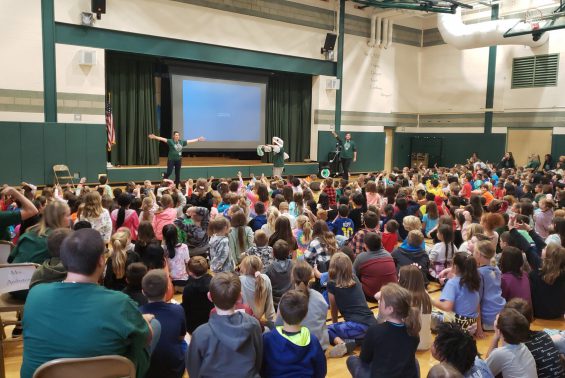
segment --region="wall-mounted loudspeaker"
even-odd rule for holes
[[[96,51],[94,50],[80,50],[79,53],[79,65],[86,66],[91,66],[96,65],[97,61],[96,60]]]
[[[91,12],[96,14],[97,15],[97,19],[100,20],[101,18],[101,14],[105,14],[106,12],[106,0],[91,0]]]

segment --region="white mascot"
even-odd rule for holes
[[[284,169],[284,161],[289,159],[289,155],[285,152],[284,147],[284,142],[281,138],[277,137],[272,137],[272,143],[274,144],[260,145],[257,148],[257,153],[259,156],[263,156],[265,152],[273,152],[273,177],[281,177]]]

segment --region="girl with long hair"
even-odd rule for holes
[[[545,250],[541,269],[537,271],[533,271],[529,274],[534,314],[535,318],[548,319],[562,318],[565,313],[565,248],[555,244],[550,244]]]
[[[429,238],[432,230],[437,226],[439,218],[438,208],[435,202],[429,201],[426,205],[426,213],[423,217],[422,220],[424,235]]]
[[[106,262],[106,266],[103,283],[106,288],[114,290],[121,291],[127,286],[126,275],[127,268],[131,263],[140,262],[140,256],[135,252],[129,249],[128,248],[131,242],[131,237],[128,229],[121,229],[112,235],[110,244],[109,245],[110,255]]]
[[[419,370],[415,355],[419,340],[418,336],[421,328],[419,309],[412,306],[412,297],[409,291],[395,283],[390,283],[382,287],[379,303],[379,311],[385,319],[384,323],[373,325],[369,328],[363,341],[360,356],[353,356],[348,358],[347,365],[349,370],[353,377],[398,377],[415,378],[419,377]]]
[[[100,195],[97,191],[91,191],[85,195],[83,205],[81,206],[82,210],[78,219],[80,221],[87,221],[91,224],[93,229],[97,230],[101,235],[105,243],[110,242],[112,231],[112,221],[109,212],[102,205],[102,199]]]
[[[278,209],[276,207],[272,206],[268,208],[267,213],[267,223],[261,227],[261,231],[262,229],[269,238],[275,231],[275,226],[276,220],[280,217],[280,213]]]
[[[559,217],[556,216],[552,221],[553,225],[553,233],[548,236],[545,240],[545,244],[548,245],[552,244],[556,244],[560,246],[565,247],[565,218]]]
[[[470,211],[473,223],[479,223],[484,211],[483,206],[481,202],[481,197],[477,195],[472,195],[470,199],[469,206],[470,204]]]
[[[293,234],[290,221],[288,217],[284,216],[281,216],[276,219],[275,224],[275,229],[273,233],[269,238],[268,244],[272,247],[277,240],[282,240],[286,241],[291,249],[291,251],[295,251],[298,247],[297,242]]]
[[[530,284],[528,274],[523,270],[524,262],[522,251],[514,247],[506,246],[502,251],[499,263],[502,274],[501,277],[501,283],[502,295],[507,302],[514,298],[520,298],[532,305]]]
[[[50,257],[47,247],[47,238],[53,230],[60,228],[69,228],[70,224],[70,210],[67,204],[61,201],[54,201],[46,205],[39,223],[27,229],[26,232],[19,237],[17,245],[11,252],[8,258],[8,263],[32,263],[41,264]]]
[[[347,353],[351,353],[355,346],[355,342],[350,340],[363,339],[370,326],[376,324],[376,320],[367,303],[361,284],[353,272],[353,268],[351,260],[344,252],[336,252],[331,258],[329,266],[329,279],[327,287],[332,323],[328,327],[330,342],[335,346],[329,353],[330,358],[341,357]],[[338,323],[338,311],[342,315],[344,320]]]
[[[112,211],[111,216],[113,227],[114,232],[122,227],[126,227],[129,229],[131,236],[131,240],[137,240],[137,229],[139,225],[139,219],[138,215],[135,210],[131,210],[130,207],[132,200],[130,195],[123,193],[118,196],[117,200],[119,208]]]
[[[252,308],[254,316],[259,320],[264,317],[266,321],[273,322],[277,319],[273,303],[271,282],[267,275],[262,273],[263,267],[261,260],[258,256],[253,255],[244,257],[240,265],[241,274],[240,279],[242,287],[242,294],[243,302]]]
[[[163,242],[165,250],[165,254],[170,272],[170,276],[173,282],[174,286],[185,287],[188,279],[187,265],[190,259],[189,252],[187,245],[179,242],[177,229],[175,225],[167,225],[163,227]]]
[[[312,239],[312,226],[307,216],[303,215],[299,215],[296,220],[296,227],[293,231],[293,234],[297,242],[298,246],[296,257],[301,258],[309,244]]]
[[[142,221],[152,222],[154,215],[155,211],[157,211],[158,207],[155,203],[155,202],[154,198],[150,196],[147,196],[143,198],[142,203],[141,212],[139,217],[141,222]]]
[[[228,236],[230,252],[232,254],[232,258],[236,265],[240,263],[242,259],[242,255],[254,244],[254,235],[252,229],[247,224],[247,218],[243,211],[239,211],[232,215],[230,222],[231,228]]]
[[[304,259],[312,266],[316,265],[319,272],[326,272],[328,269],[328,264],[332,255],[337,251],[337,242],[334,234],[329,229],[327,223],[322,220],[319,220],[314,223],[312,230],[312,239],[308,247],[304,252]]]
[[[420,322],[422,326],[419,334],[420,340],[417,350],[428,350],[431,346],[432,342],[431,325],[432,301],[425,288],[425,283],[420,270],[415,265],[408,265],[402,267],[399,272],[399,285],[408,290],[412,294],[411,302],[411,306],[420,310]]]
[[[152,222],[153,227],[155,234],[156,239],[160,241],[163,239],[162,231],[164,226],[168,224],[173,224],[177,217],[177,211],[174,207],[174,203],[172,197],[168,194],[164,194],[160,200],[160,208],[155,213]]]
[[[483,228],[483,234],[487,236],[495,248],[497,247],[499,239],[499,234],[494,230],[505,225],[505,221],[503,216],[498,213],[485,213],[481,218],[481,224]]]
[[[479,312],[480,296],[479,292],[481,281],[478,271],[477,264],[473,256],[459,252],[454,255],[452,273],[454,277],[448,280],[441,293],[439,300],[433,300],[432,304],[436,307],[444,312],[443,314],[434,314],[434,316],[439,322],[446,321],[453,321],[459,324],[462,328],[466,329],[476,324],[479,316]],[[449,315],[454,313],[454,317]]]
[[[434,245],[429,253],[430,261],[430,274],[437,279],[442,271],[450,266],[454,255],[458,251],[454,244],[454,233],[452,225],[441,225],[438,229],[437,236],[440,242]]]
[[[289,204],[289,213],[296,218],[304,213],[304,204],[303,193],[301,192],[294,192],[293,195],[293,199]]]

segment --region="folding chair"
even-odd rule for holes
[[[32,378],[74,378],[78,377],[85,378],[135,378],[136,372],[134,364],[128,359],[122,356],[113,355],[103,356],[87,358],[65,358],[49,361],[41,365],[34,374]]]
[[[0,264],[0,313],[7,312],[15,312],[22,311],[26,300],[18,300],[11,297],[9,293],[11,292],[29,289],[31,278],[38,265],[31,263],[23,264]],[[0,340],[0,378],[5,378],[4,353],[3,349],[5,336],[4,328],[8,325],[21,325],[21,321],[4,321],[0,315],[0,325],[2,329],[2,336]]]
[[[61,165],[55,165],[54,164],[53,169],[55,184],[63,186],[63,185],[70,184],[74,190],[75,187],[74,180],[74,179],[67,165],[59,164]]]

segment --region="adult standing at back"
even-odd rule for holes
[[[341,163],[343,171],[342,175],[343,179],[348,180],[349,178],[349,169],[352,161],[356,163],[357,157],[357,148],[355,142],[351,138],[351,134],[346,132],[345,136],[345,140],[344,142],[334,130],[332,133],[342,148],[341,151]]]
[[[182,149],[190,143],[200,142],[205,140],[205,138],[201,136],[195,139],[183,140],[180,139],[180,134],[178,131],[174,131],[172,140],[151,134],[148,135],[149,139],[153,139],[167,144],[169,149],[168,153],[167,162],[167,170],[165,174],[164,173],[164,178],[169,178],[172,173],[174,167],[175,170],[175,184],[178,186],[180,182],[180,174],[182,159]]]

